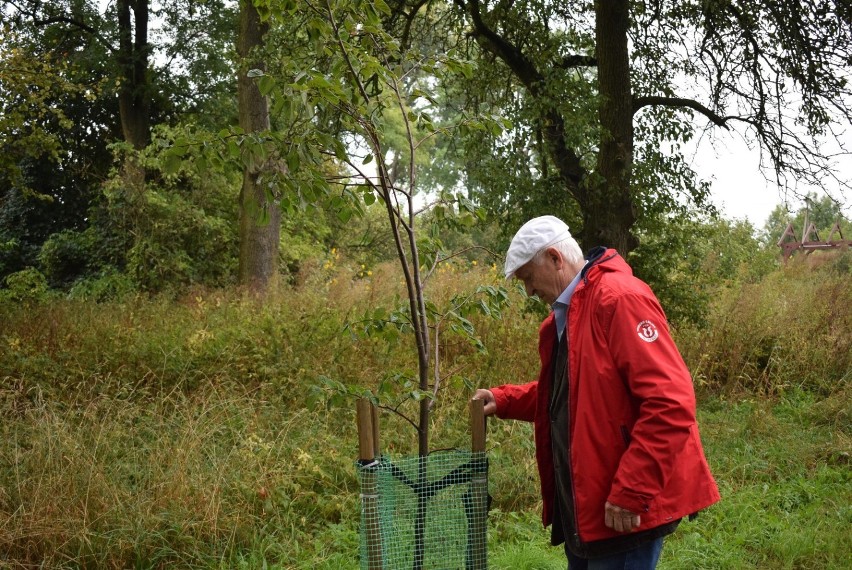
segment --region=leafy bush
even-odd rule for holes
[[[705,324],[711,301],[720,289],[729,284],[758,282],[778,265],[778,252],[761,244],[755,236],[755,229],[748,222],[723,220],[697,221],[672,219],[659,234],[641,236],[641,246],[630,255],[629,260],[636,274],[647,282],[658,296],[670,320],[677,323]]]
[[[87,274],[92,260],[96,260],[95,244],[97,237],[93,231],[85,231],[66,230],[51,235],[42,246],[38,256],[39,266],[53,288],[62,288],[67,286],[79,277]]]
[[[41,301],[46,300],[50,297],[47,280],[45,276],[35,268],[28,268],[7,276],[5,280],[6,289],[0,289],[0,301],[13,301],[17,302],[30,301]]]
[[[70,289],[68,295],[69,299],[75,299],[99,302],[111,300],[121,301],[137,292],[136,282],[128,275],[119,271],[112,267],[106,267],[96,275],[77,280]]]
[[[807,256],[795,256],[785,266],[769,275],[761,283],[737,282],[718,291],[706,327],[681,325],[678,330],[678,340],[698,384],[714,391],[743,389],[766,395],[780,394],[795,388],[826,395],[840,389],[852,379],[852,321],[852,313],[847,309],[852,301],[852,290],[848,287],[849,273],[841,273],[847,254],[823,252]]]
[[[196,140],[205,141],[211,136],[188,127],[172,128],[161,126],[156,129],[152,143],[140,157],[147,173],[145,188],[141,192],[125,187],[122,173],[116,172],[106,186],[105,193],[106,200],[99,223],[102,233],[133,236],[121,258],[110,264],[124,268],[142,289],[152,291],[183,287],[190,284],[220,286],[232,283],[236,272],[238,248],[236,197],[239,191],[239,173],[224,166],[215,169],[208,165],[204,144],[190,144]],[[184,160],[175,160],[174,153],[168,150],[176,145],[184,149]]]

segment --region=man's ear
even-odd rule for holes
[[[553,247],[549,247],[546,251],[549,261],[553,264],[555,269],[558,270],[562,269],[564,265],[564,260],[561,253],[557,248]]]

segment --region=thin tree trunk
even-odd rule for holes
[[[617,248],[624,256],[639,244],[631,232],[636,219],[631,193],[630,182],[633,157],[633,117],[628,50],[629,0],[597,0],[595,4],[596,20],[596,53],[598,68],[600,98],[599,117],[603,132],[596,169],[603,179],[603,186],[596,191],[588,192],[583,211],[584,226],[582,240],[587,245],[604,245]]]
[[[239,283],[259,293],[267,290],[277,275],[278,267],[281,214],[277,201],[268,185],[272,174],[268,163],[258,159],[245,164],[243,182],[239,200],[240,218]],[[262,47],[269,26],[261,21],[257,10],[251,0],[240,0],[240,23],[237,50],[242,61],[238,73],[238,100],[239,124],[245,133],[269,131],[270,123],[268,101],[260,92],[254,80],[246,75],[249,69],[263,69],[263,62],[257,59],[256,51]]]

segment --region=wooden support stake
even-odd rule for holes
[[[468,554],[466,558],[466,570],[485,570],[487,566],[487,513],[488,505],[487,460],[485,456],[486,442],[486,418],[484,412],[484,401],[480,399],[472,399],[469,404],[471,432],[471,449],[474,455],[472,459],[471,490],[472,497],[469,535]]]
[[[373,431],[373,444],[374,458],[379,458],[381,454],[380,449],[379,426],[379,408],[375,405],[371,404],[372,429]]]
[[[368,399],[358,399],[356,406],[356,410],[359,441],[359,459],[363,462],[369,462],[374,460],[376,456],[375,451],[375,439],[378,429],[374,424],[373,404]]]
[[[484,400],[478,399],[472,399],[469,404],[470,412],[471,431],[472,441],[472,452],[478,452],[485,451],[485,427]]]
[[[372,469],[366,468],[361,471],[361,488],[362,524],[366,526],[363,530],[366,540],[366,553],[369,570],[382,570],[382,551],[380,522],[378,511],[378,496],[377,473]],[[376,407],[368,399],[359,399],[356,405],[359,445],[359,457],[362,467],[369,466],[378,456],[378,420]]]

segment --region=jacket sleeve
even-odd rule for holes
[[[529,383],[521,385],[517,385],[509,384],[491,388],[491,391],[494,395],[497,408],[496,415],[502,419],[512,419],[533,422],[535,417],[538,381],[534,381]]]
[[[607,500],[613,504],[637,513],[648,511],[651,503],[665,486],[696,422],[694,390],[690,374],[670,334],[664,313],[656,298],[646,285],[637,290],[623,293],[607,307],[611,317],[606,328],[607,341],[613,361],[632,398],[637,414],[629,436],[629,444],[621,459]]]

